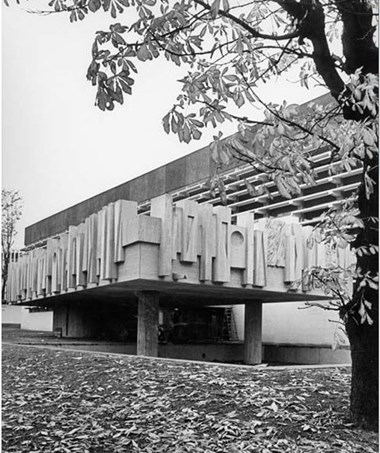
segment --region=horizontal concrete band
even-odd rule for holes
[[[176,160],[104,192],[29,226],[25,230],[25,246],[29,245],[63,232],[71,225],[78,225],[87,217],[96,212],[108,204],[121,199],[141,202],[163,194],[168,193],[199,181],[209,178],[215,165],[211,158],[208,148],[203,148]]]

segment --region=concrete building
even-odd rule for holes
[[[310,266],[336,262],[345,267],[353,263],[353,257],[348,248],[331,250],[324,245],[315,243],[311,249],[305,244],[310,231],[322,212],[329,206],[338,205],[355,191],[359,183],[360,169],[333,176],[328,173],[330,152],[326,149],[315,154],[318,176],[316,186],[302,186],[302,195],[290,200],[284,199],[265,174],[255,175],[250,166],[235,162],[222,174],[227,196],[227,206],[222,206],[219,198],[211,198],[208,183],[214,164],[207,147],[82,202],[26,228],[24,253],[17,263],[11,265],[7,292],[9,301],[18,304],[50,307],[54,311],[53,329],[65,337],[112,337],[127,341],[136,341],[136,354],[182,357],[210,360],[243,360],[247,363],[261,363],[264,340],[264,360],[287,362],[349,362],[348,349],[332,351],[331,344],[336,324],[329,324],[325,312],[300,311],[296,305],[305,301],[327,299],[321,288],[301,283],[303,270]],[[250,196],[243,180],[248,180],[252,185],[265,184],[271,195]]]

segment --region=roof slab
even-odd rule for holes
[[[265,290],[258,288],[236,288],[206,284],[198,284],[162,281],[152,281],[141,279],[118,283],[87,289],[73,291],[58,295],[47,297],[42,296],[33,300],[33,305],[38,305],[50,307],[61,303],[75,303],[95,304],[102,303],[124,305],[135,303],[139,292],[155,292],[159,294],[160,304],[178,307],[183,305],[188,306],[233,305],[254,303],[258,301],[265,303],[326,300],[331,299],[323,294],[311,294],[299,293],[291,291],[285,292]],[[31,306],[31,301],[21,301],[20,305]]]

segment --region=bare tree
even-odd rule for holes
[[[16,225],[22,214],[22,199],[17,190],[10,190],[2,189],[2,230],[1,234],[2,256],[2,303],[5,299],[5,293],[8,276],[8,268],[12,255],[12,249],[14,244],[14,240],[17,233],[16,229]]]

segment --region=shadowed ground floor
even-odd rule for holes
[[[57,347],[74,350],[136,355],[137,349],[136,341],[109,340],[96,338],[59,338],[51,332],[33,331],[3,326],[2,331],[2,341],[25,345],[33,345]],[[208,341],[187,341],[186,343],[158,342],[158,357],[208,362],[214,362],[238,364],[244,364],[244,343],[240,341],[233,341],[221,340],[217,342]],[[262,347],[262,363],[266,365],[277,364],[298,364],[303,365],[326,364],[350,364],[350,351],[346,347],[335,351],[329,346],[312,345],[272,344],[263,342]]]

